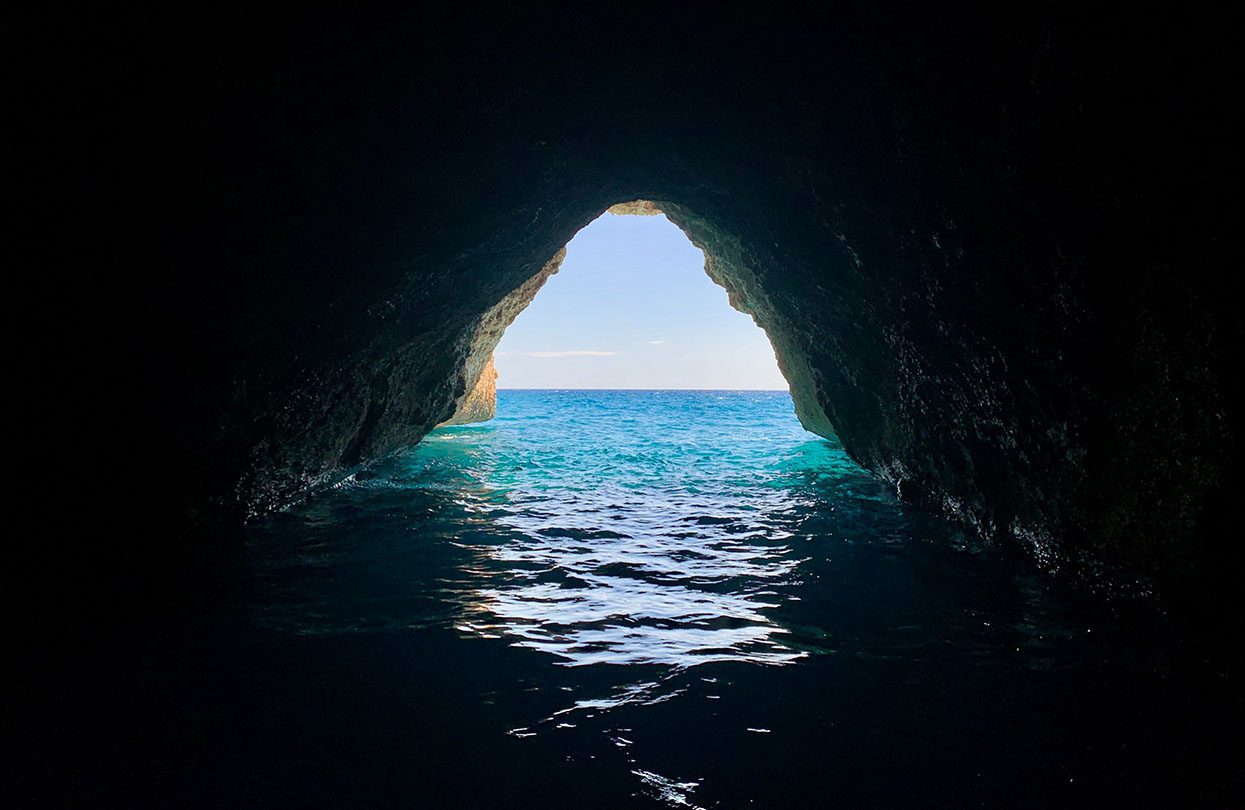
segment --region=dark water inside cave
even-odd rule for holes
[[[134,693],[114,699],[144,706],[157,733],[127,743],[143,752],[105,768],[133,806],[501,808],[660,807],[997,807],[1231,805],[1240,791],[1236,718],[1215,675],[1186,660],[1153,605],[1080,596],[1011,555],[969,542],[955,527],[899,504],[888,486],[856,467],[837,445],[802,431],[785,392],[502,391],[496,421],[436,431],[420,446],[249,530],[245,580],[234,611],[213,619]]]

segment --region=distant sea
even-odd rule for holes
[[[213,730],[220,773],[203,775],[198,796],[217,806],[604,807],[1020,807],[1187,806],[1222,799],[1233,753],[1212,743],[1228,734],[1214,685],[1181,664],[1159,615],[1076,595],[1020,558],[898,502],[889,486],[857,466],[837,443],[803,431],[785,391],[500,391],[494,421],[434,431],[418,446],[249,531],[243,616],[190,678],[203,680],[204,714],[183,727]]]

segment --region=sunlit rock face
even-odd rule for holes
[[[498,375],[493,360],[493,353],[507,328],[524,308],[530,303],[549,277],[558,271],[566,253],[563,247],[535,275],[525,281],[496,304],[488,309],[469,331],[467,356],[459,368],[463,394],[457,398],[452,416],[442,425],[454,425],[486,421],[496,414],[496,384]]]
[[[502,330],[537,290],[576,231],[615,204],[651,200],[706,252],[708,273],[769,332],[807,428],[839,439],[855,459],[893,482],[903,497],[955,516],[982,536],[1016,541],[1050,567],[1107,563],[1166,578],[1213,575],[1229,548],[1216,529],[1237,475],[1241,323],[1219,280],[1237,269],[1234,130],[1220,94],[1196,76],[1226,75],[1226,27],[1207,19],[1192,31],[1094,9],[896,10],[867,4],[821,17],[664,8],[659,26],[638,9],[512,7],[495,15],[406,11],[366,16],[322,9],[297,20],[253,18],[218,32],[234,45],[221,50],[209,26],[179,52],[194,70],[167,76],[181,105],[163,118],[181,181],[169,268],[147,279],[143,300],[160,301],[157,351],[166,354],[157,422],[172,439],[158,451],[180,485],[169,496],[200,519],[233,521],[278,508],[406,445],[466,408]]]
[[[439,425],[439,427],[486,422],[495,417],[497,408],[497,385],[498,373],[491,355],[488,361],[478,374],[475,384],[470,390],[458,403],[452,417]]]

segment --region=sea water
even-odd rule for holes
[[[787,392],[659,391],[500,391],[496,419],[484,424],[435,430],[419,445],[248,531],[245,640],[232,643],[233,732],[220,755],[248,776],[236,782],[211,781],[204,795],[261,805],[457,807],[1039,807],[1225,800],[1236,765],[1216,740],[1231,733],[1215,696],[1184,679],[1160,617],[1074,597],[1026,560],[900,503],[889,485],[858,467],[837,443],[801,430]]]

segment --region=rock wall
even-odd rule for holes
[[[478,379],[472,388],[459,402],[453,415],[447,420],[436,426],[441,427],[486,422],[496,417],[497,401],[497,384],[498,374],[492,356],[478,374]]]
[[[524,282],[487,311],[471,329],[466,358],[461,369],[464,394],[458,398],[453,415],[441,425],[451,425],[485,421],[492,419],[496,412],[496,381],[498,376],[493,359],[493,354],[506,329],[531,302],[549,277],[557,272],[566,255],[564,246],[533,276]]]
[[[32,464],[100,442],[98,457],[124,456],[133,473],[113,479],[151,481],[144,502],[161,516],[142,544],[167,545],[186,521],[224,525],[279,508],[418,438],[453,416],[477,384],[501,330],[575,232],[615,203],[652,199],[706,251],[709,272],[772,336],[805,426],[838,439],[863,464],[892,480],[903,497],[958,516],[984,537],[1009,539],[1049,566],[1089,571],[1107,563],[1200,593],[1229,593],[1233,494],[1240,488],[1241,317],[1225,286],[1239,271],[1240,128],[1224,84],[1239,68],[1230,15],[1179,7],[1143,14],[1126,5],[920,6],[886,2],[798,9],[679,6],[618,5],[336,9],[218,14],[189,27],[138,12],[70,20],[41,54],[72,79],[37,95],[23,128],[65,109],[91,114],[43,137],[66,171],[40,175],[40,199],[57,200],[57,233],[70,221],[83,238],[38,241],[70,274],[39,274],[47,324],[73,324],[89,337],[46,341],[58,354],[19,378],[49,428]]]
[[[760,266],[738,238],[675,203],[656,203],[706,256],[705,271],[713,281],[726,290],[732,307],[751,316],[769,337],[781,372],[788,383],[796,414],[805,429],[823,437],[836,438],[834,427],[827,412],[828,399],[817,371],[810,363],[811,345],[816,338],[808,333],[815,328],[804,313],[783,312],[778,302],[767,291]]]

